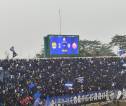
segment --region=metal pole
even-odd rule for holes
[[[61,36],[61,32],[62,28],[61,30],[62,26],[62,21],[61,10],[59,8],[59,33]]]

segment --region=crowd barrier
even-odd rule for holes
[[[88,106],[88,105],[89,103],[102,102],[113,100],[122,99],[126,99],[126,90],[121,90],[123,91],[117,90],[113,90],[109,91],[101,91],[93,92],[81,93],[74,95],[70,95],[60,96],[50,97],[48,96],[46,100],[46,106],[72,106],[70,105],[75,106],[73,105],[77,106],[80,106],[86,104],[88,104],[84,106]],[[91,105],[91,103],[89,106],[102,106],[98,104],[93,105],[95,104]],[[106,105],[109,106],[115,106],[111,104],[112,105]],[[121,105],[121,102],[120,103]]]

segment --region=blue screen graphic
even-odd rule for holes
[[[62,36],[58,35],[60,36],[50,36],[50,54],[53,55],[78,55],[78,47],[79,37],[77,36]]]

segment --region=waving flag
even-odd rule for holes
[[[126,57],[126,53],[125,53],[120,56],[123,58],[125,58]]]
[[[83,83],[84,81],[84,77],[79,77],[77,78],[76,79],[78,83]]]
[[[0,67],[0,81],[3,82],[4,76],[4,72],[2,67]]]
[[[35,99],[40,98],[41,94],[40,90],[39,92],[38,90],[34,95],[34,99],[37,100]]]
[[[17,53],[16,53],[13,45],[10,49],[10,52],[11,50],[13,54],[13,58],[17,56]]]
[[[65,87],[69,89],[73,89],[73,83],[69,82],[68,82],[64,84]]]
[[[29,85],[28,83],[29,90],[30,90],[35,87],[35,85],[32,81]]]

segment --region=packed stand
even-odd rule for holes
[[[30,60],[24,59],[4,60],[0,60],[0,65],[3,69],[2,73],[3,71],[3,82],[1,79],[0,84],[0,103],[2,104],[6,104],[6,106],[15,106],[15,104],[18,106],[22,106],[35,104],[38,100],[41,105],[45,104],[45,100],[47,96],[53,97],[54,96],[70,95],[80,93],[92,91],[118,89],[123,90],[121,89],[126,88],[126,73],[125,68],[126,70],[125,62],[126,60],[118,57],[103,57],[99,58],[68,58],[46,59],[28,59]],[[73,84],[69,87],[64,85],[67,84]]]

